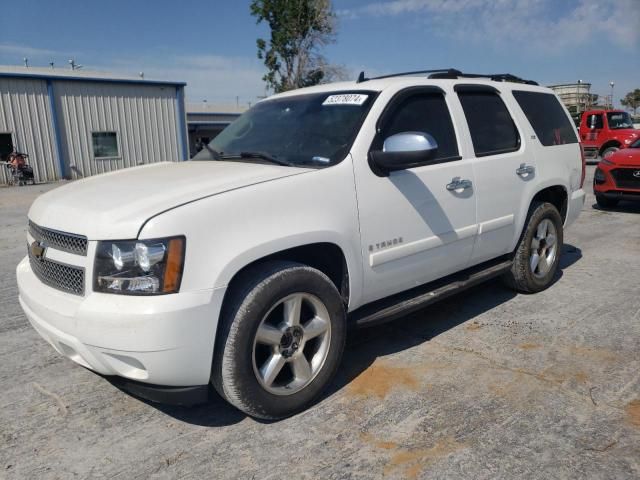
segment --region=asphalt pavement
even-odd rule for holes
[[[493,281],[387,325],[354,332],[349,339],[342,367],[328,393],[311,409],[284,421],[265,423],[247,417],[217,398],[195,408],[160,406],[131,397],[102,378],[59,355],[30,327],[18,304],[14,270],[25,251],[26,212],[33,198],[56,185],[0,188],[0,479],[118,478],[315,479],[449,478],[462,479],[567,478],[640,479],[640,204],[621,203],[618,209],[606,211],[596,208],[591,193],[578,221],[566,233],[559,274],[553,287],[537,295],[517,295]],[[594,167],[588,167],[588,191]]]

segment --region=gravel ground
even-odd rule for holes
[[[95,478],[320,478],[327,479],[366,478],[488,478],[640,478],[640,205],[624,204],[614,211],[598,210],[591,194],[579,220],[566,234],[560,275],[553,287],[537,295],[515,295],[496,282],[485,284],[386,326],[355,332],[350,339],[340,372],[327,395],[309,411],[273,424],[254,421],[214,397],[208,404],[191,409],[150,404],[125,394],[103,379],[55,353],[28,324],[18,305],[14,269],[25,248],[24,233],[28,206],[38,193],[53,187],[0,188],[0,478],[14,479]]]

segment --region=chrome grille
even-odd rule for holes
[[[84,279],[85,275],[84,268],[67,265],[43,258],[34,256],[29,246],[27,246],[28,254],[32,271],[43,283],[51,287],[59,290],[77,295],[84,295]]]
[[[29,232],[34,239],[43,243],[48,247],[52,247],[56,249],[79,255],[86,256],[87,252],[87,238],[83,236],[58,231],[41,227],[29,220]]]

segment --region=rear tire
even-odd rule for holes
[[[616,199],[608,198],[602,195],[596,195],[596,201],[598,205],[599,206],[603,208],[613,208],[617,206],[620,200]]]
[[[235,407],[253,417],[272,420],[287,417],[305,409],[314,402],[330,383],[340,363],[346,337],[346,313],[342,298],[332,281],[319,270],[294,262],[274,261],[251,268],[240,276],[225,300],[215,348],[212,370],[212,382],[218,393]]]
[[[503,278],[508,287],[522,293],[535,293],[546,289],[552,282],[558,268],[559,260],[563,242],[563,222],[560,214],[554,205],[544,202],[534,202],[530,208],[526,225],[514,254],[513,264],[509,272],[505,274]]]

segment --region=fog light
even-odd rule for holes
[[[594,183],[597,184],[602,184],[606,182],[606,178],[604,172],[598,168],[595,170],[594,179]]]

